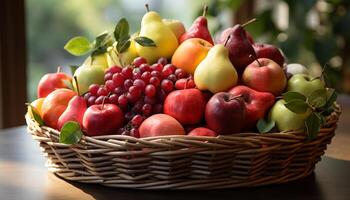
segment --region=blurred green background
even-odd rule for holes
[[[226,28],[238,23],[243,23],[254,17],[258,20],[246,28],[252,34],[256,42],[261,42],[274,44],[280,47],[286,56],[288,63],[297,62],[307,66],[316,76],[326,63],[326,72],[328,84],[342,92],[350,93],[350,0],[305,0],[301,1],[291,0],[207,0],[203,1],[175,0],[101,0],[97,1],[75,0],[26,0],[27,37],[28,57],[28,101],[34,100],[36,96],[36,86],[41,77],[46,73],[56,71],[57,66],[63,66],[65,71],[69,72],[67,65],[79,65],[83,59],[71,56],[63,48],[64,44],[71,38],[78,35],[83,35],[92,40],[98,34],[106,30],[111,31],[119,19],[123,16],[127,18],[131,26],[132,31],[137,31],[140,27],[140,21],[145,12],[144,4],[149,3],[151,9],[159,12],[163,18],[173,18],[181,20],[188,29],[196,17],[202,13],[203,5],[207,3],[209,7],[208,17],[210,30],[215,39]]]

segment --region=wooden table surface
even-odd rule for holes
[[[278,199],[284,199],[313,200],[317,199],[326,200],[350,200],[350,194],[350,111],[350,97],[341,97],[340,102],[343,107],[343,111],[336,134],[325,155],[316,167],[315,173],[303,179],[289,183],[278,185],[265,186],[253,188],[244,188],[220,190],[202,191],[152,191],[110,188],[98,185],[77,183],[63,180],[48,171],[44,166],[45,161],[36,143],[26,131],[25,126],[2,130],[0,130],[0,200],[19,200],[23,199],[44,200],[91,199],[116,199],[120,200],[135,199],[147,199],[152,200],[165,199],[169,200],[190,199],[212,200],[213,199],[267,199],[271,200]]]

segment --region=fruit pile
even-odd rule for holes
[[[247,131],[265,133],[273,131],[287,131],[304,129],[310,139],[314,138],[325,121],[325,117],[333,111],[336,94],[334,90],[326,87],[323,78],[323,73],[318,77],[311,77],[307,69],[300,64],[286,64],[284,54],[273,45],[256,43],[244,27],[255,20],[252,20],[242,25],[238,24],[223,31],[220,38],[215,43],[208,31],[205,6],[203,15],[196,19],[190,29],[186,32],[183,24],[179,20],[162,19],[158,14],[147,7],[147,12],[142,18],[140,31],[129,36],[129,24],[123,17],[117,24],[113,34],[106,32],[98,36],[92,43],[87,38],[79,36],[71,39],[64,48],[73,55],[79,56],[89,53],[89,55],[80,67],[71,66],[73,77],[61,72],[46,74],[40,81],[37,89],[38,99],[28,105],[28,113],[41,125],[46,125],[60,131],[60,141],[64,143],[73,143],[78,141],[82,134],[90,136],[113,134],[119,134],[137,137],[145,137],[169,135],[216,136],[220,134],[232,134]]]

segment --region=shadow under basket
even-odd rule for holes
[[[41,127],[26,114],[26,120],[28,127],[28,131],[39,144],[43,153],[47,159],[46,164],[50,171],[65,179],[75,181],[87,183],[96,183],[112,187],[147,189],[208,189],[246,187],[250,187],[271,184],[278,184],[302,178],[313,172],[315,165],[320,159],[334,135],[340,113],[340,107],[336,105],[336,110],[326,118],[326,123],[313,141],[307,141],[305,131],[295,131],[263,134],[253,133],[243,133],[213,137],[173,136],[165,136],[145,138],[140,139],[128,136],[116,135],[110,135],[91,137],[83,136],[80,142],[71,146],[59,143],[59,131],[43,126]]]

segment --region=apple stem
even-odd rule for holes
[[[256,56],[254,56],[251,54],[250,53],[249,57],[252,58],[258,62],[260,68],[261,66],[262,68],[262,65]]]
[[[244,95],[242,94],[238,95],[237,95],[229,99],[228,101],[234,100],[235,99],[244,97]]]
[[[105,96],[102,101],[101,109],[103,110],[104,109],[105,99],[108,97],[106,96]]]
[[[228,37],[227,37],[225,42],[224,44],[225,48],[231,36],[229,34]]]
[[[80,92],[77,78],[75,75],[74,78],[73,76],[77,89],[78,97],[80,94]]]
[[[205,17],[207,13],[208,9],[208,7],[205,3],[203,10],[203,12],[202,16]]]
[[[57,72],[55,73],[60,73],[61,71],[61,66],[58,66],[57,68]]]
[[[250,24],[251,23],[252,23],[256,21],[256,18],[252,18],[254,19],[251,19],[240,26],[244,27]]]
[[[149,4],[145,4],[146,10],[148,13],[150,11],[149,6]]]

